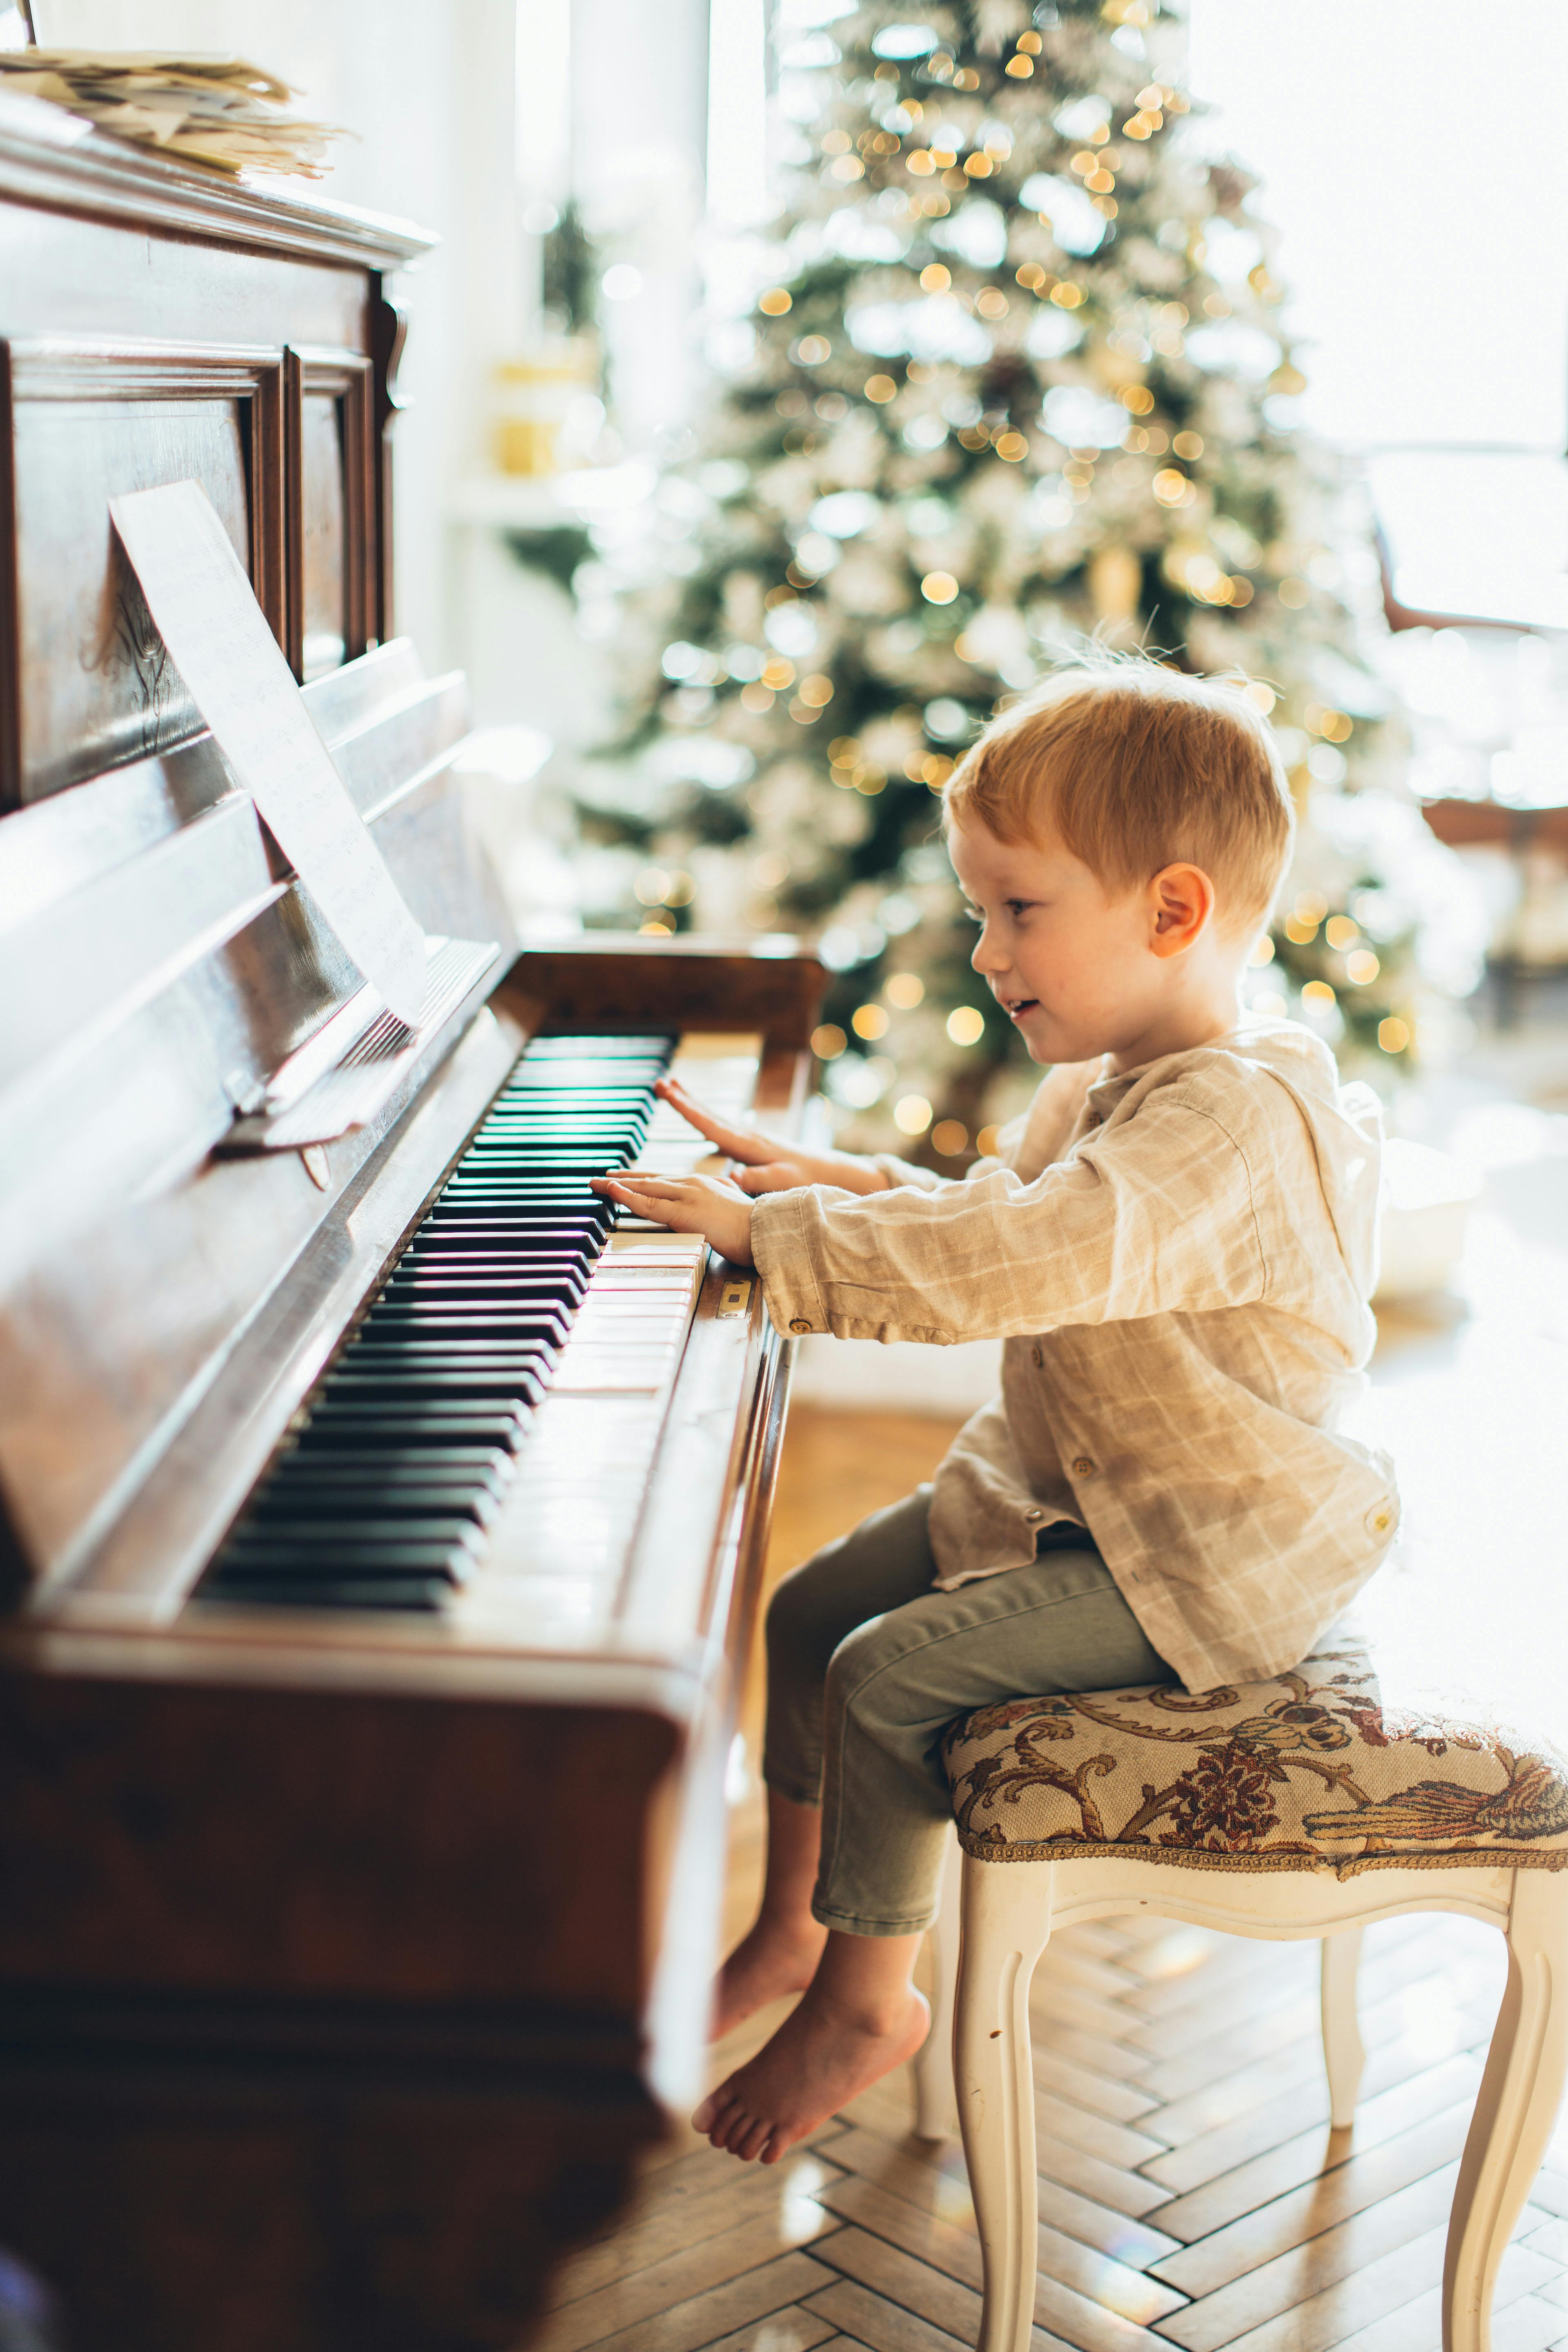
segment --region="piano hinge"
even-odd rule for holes
[[[749,1309],[752,1285],[749,1278],[737,1278],[726,1282],[722,1286],[716,1313],[719,1318],[738,1317],[744,1315]]]

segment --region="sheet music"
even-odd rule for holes
[[[239,781],[363,975],[407,1025],[418,1026],[426,991],[426,960],[423,935],[332,764],[225,529],[198,482],[185,481],[112,499],[110,514],[171,657]]]

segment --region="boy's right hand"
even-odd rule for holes
[[[733,1127],[717,1118],[675,1079],[658,1080],[655,1092],[714,1145],[715,1150],[738,1164],[731,1181],[749,1196],[821,1183],[865,1194],[891,1188],[884,1172],[864,1158],[846,1153],[811,1153],[755,1130]]]

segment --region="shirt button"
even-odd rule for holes
[[[792,1319],[788,1327],[793,1334],[809,1334],[814,1327],[806,1318],[796,1318]]]
[[[1036,1368],[1043,1368],[1044,1360],[1044,1355],[1043,1349],[1037,1343],[1031,1349],[1031,1360]]]
[[[1046,1515],[1043,1509],[1038,1507],[1032,1507],[1026,1510],[1025,1514],[1026,1521],[1036,1522],[1042,1520]]]
[[[1080,1456],[1074,1459],[1070,1465],[1073,1475],[1079,1477],[1089,1477],[1095,1474],[1098,1465],[1093,1460],[1086,1456]]]

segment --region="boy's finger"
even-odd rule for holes
[[[729,1180],[750,1197],[772,1192],[798,1189],[805,1181],[800,1171],[786,1163],[773,1162],[742,1170]]]
[[[764,1137],[732,1127],[714,1117],[675,1079],[661,1079],[656,1083],[656,1093],[673,1107],[689,1123],[731,1158],[755,1163],[773,1148]]]
[[[629,1186],[613,1184],[608,1189],[611,1196],[617,1203],[629,1209],[634,1213],[653,1222],[668,1225],[675,1224],[681,1218],[682,1211],[680,1203],[657,1198]]]
[[[632,1185],[645,1191],[669,1197],[681,1197],[689,1188],[679,1180],[665,1178],[633,1168],[618,1171],[612,1176],[592,1178],[590,1181],[595,1188]]]

